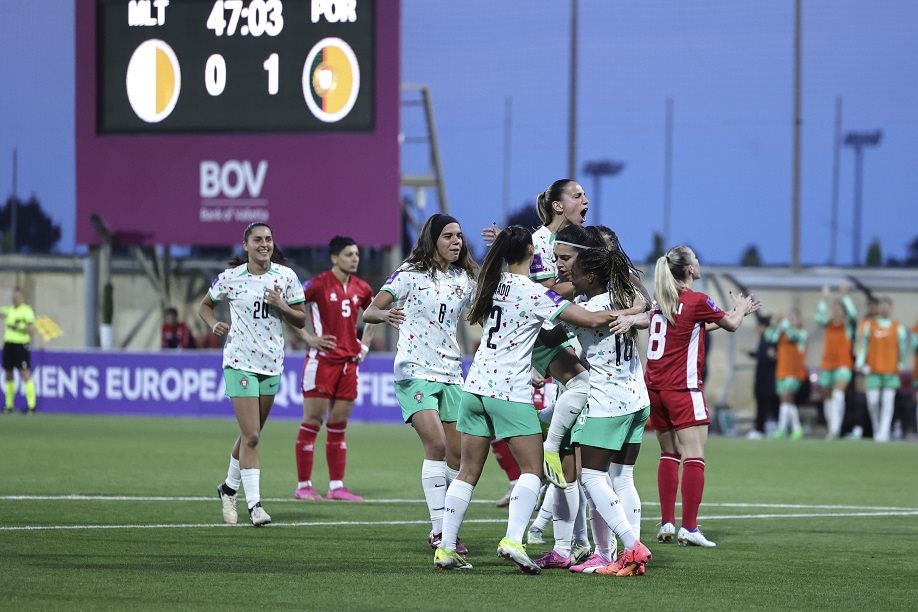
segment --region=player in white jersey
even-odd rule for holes
[[[460,347],[457,338],[457,330],[462,312],[467,310],[474,293],[477,266],[470,254],[458,221],[449,215],[437,214],[430,217],[421,230],[411,255],[386,281],[362,317],[366,323],[386,323],[400,331],[394,365],[395,389],[405,422],[410,423],[417,433],[424,447],[424,458],[421,470],[421,483],[427,503],[432,527],[427,542],[434,548],[439,546],[442,536],[444,501],[448,485],[458,474],[460,459],[460,437],[456,427],[461,399],[462,372]],[[468,554],[462,543],[456,543],[460,555]]]
[[[624,576],[644,573],[644,565],[651,557],[650,552],[640,541],[641,502],[633,482],[633,470],[639,451],[645,423],[649,417],[650,405],[639,357],[635,348],[636,332],[633,321],[626,325],[620,322],[616,327],[627,331],[619,334],[604,330],[575,330],[590,368],[590,398],[571,433],[572,443],[579,448],[581,465],[580,481],[592,502],[596,551],[587,561],[571,570]],[[631,263],[621,250],[590,249],[579,254],[571,270],[570,276],[577,292],[586,296],[585,309],[611,311],[643,301],[631,278]],[[613,563],[610,529],[623,541],[624,553]],[[643,314],[638,325],[645,329],[649,319]]]
[[[283,321],[301,329],[305,325],[306,317],[302,285],[294,272],[282,264],[284,257],[275,246],[271,229],[266,223],[251,223],[244,231],[243,247],[246,257],[237,257],[230,263],[231,267],[217,276],[199,308],[199,315],[216,336],[228,335],[223,354],[223,365],[226,393],[231,399],[240,431],[233,447],[226,479],[218,488],[225,523],[235,524],[238,519],[236,508],[237,492],[241,484],[245,490],[246,502],[253,526],[269,524],[272,520],[260,503],[260,469],[258,447],[260,433],[270,412],[283,370],[284,348]],[[218,320],[213,309],[219,301],[228,301],[231,315],[230,323]]]
[[[566,340],[554,345],[546,344],[544,334],[536,344],[532,357],[532,368],[543,377],[550,375],[558,382],[564,385],[565,389],[556,402],[555,411],[545,444],[544,468],[547,478],[559,488],[567,487],[559,453],[562,440],[573,420],[586,401],[589,386],[588,377],[575,352]],[[536,197],[536,210],[543,225],[533,233],[534,254],[529,273],[531,279],[568,298],[573,296],[570,282],[558,282],[554,253],[554,244],[557,232],[566,226],[583,224],[588,210],[589,200],[580,184],[573,179],[563,178],[554,182]],[[481,231],[486,241],[492,238],[497,230],[496,225]],[[548,323],[546,332],[554,325]]]
[[[534,507],[541,483],[542,469],[541,427],[532,403],[529,368],[533,347],[544,321],[558,318],[581,326],[598,327],[610,324],[614,317],[606,312],[589,313],[529,279],[528,270],[534,256],[530,231],[520,226],[511,226],[498,234],[483,264],[469,320],[483,325],[482,339],[466,379],[457,428],[461,433],[462,450],[459,475],[450,485],[446,494],[442,542],[435,554],[434,565],[444,569],[467,569],[471,567],[456,551],[457,535],[489,451],[491,436],[507,439],[522,471],[511,497],[507,530],[498,547],[498,555],[515,563],[526,573],[538,574],[542,569],[529,558],[522,543],[523,532]],[[501,271],[505,263],[508,271]]]

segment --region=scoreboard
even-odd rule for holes
[[[75,0],[77,52],[77,240],[90,245],[99,241],[88,218],[98,212],[123,242],[185,245],[239,243],[242,226],[254,220],[272,224],[279,245],[322,245],[334,234],[350,234],[362,244],[391,245],[399,240],[398,149],[399,81],[399,2],[395,0]]]

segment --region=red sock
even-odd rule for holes
[[[326,446],[326,455],[329,471],[329,479],[332,481],[336,480],[343,481],[344,479],[346,464],[346,451],[345,432],[348,421],[343,421],[339,423],[328,423],[326,426],[327,433]]]
[[[697,517],[703,494],[705,475],[705,463],[703,458],[695,457],[683,460],[682,490],[682,527],[690,531],[697,528]]]
[[[670,523],[675,524],[675,505],[679,481],[679,470],[681,455],[662,452],[660,458],[657,477],[661,511],[661,520],[662,524]]]
[[[295,447],[295,455],[298,479],[299,482],[305,482],[311,480],[311,476],[314,462],[314,443],[319,431],[320,427],[305,423],[301,423]]]
[[[512,454],[508,442],[503,439],[491,439],[491,446],[494,456],[500,466],[506,473],[509,481],[513,481],[518,480],[521,474],[519,466]]]

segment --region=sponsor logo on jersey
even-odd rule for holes
[[[561,302],[566,301],[564,297],[550,289],[545,292],[545,294],[552,302],[556,304],[560,304]]]
[[[391,284],[399,274],[400,270],[396,270],[387,278],[384,284]]]
[[[313,281],[311,279],[303,283],[303,288],[304,292],[308,290],[312,285]]]
[[[706,301],[707,305],[715,312],[719,310],[718,306],[715,303],[712,298],[708,297]]]
[[[536,274],[544,271],[545,269],[542,262],[541,254],[535,254],[530,268],[530,274]]]

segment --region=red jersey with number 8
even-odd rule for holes
[[[703,383],[701,375],[704,362],[705,344],[705,323],[718,321],[726,315],[708,295],[688,289],[682,289],[672,322],[666,319],[656,303],[650,313],[650,319],[645,380],[647,388],[657,390],[677,390],[702,389]]]
[[[309,304],[309,312],[314,331],[318,335],[332,335],[336,337],[336,348],[330,351],[308,350],[309,357],[319,356],[322,360],[339,363],[351,360],[360,354],[360,345],[356,331],[359,310],[365,310],[373,300],[372,290],[366,282],[351,274],[346,287],[330,270],[318,275],[303,285],[305,299]]]

